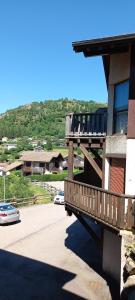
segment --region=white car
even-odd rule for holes
[[[60,191],[54,198],[54,204],[64,204],[64,192]]]

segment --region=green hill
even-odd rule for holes
[[[43,138],[49,136],[56,136],[59,138],[63,138],[65,134],[65,118],[66,114],[73,112],[93,112],[100,107],[106,106],[105,104],[94,102],[95,101],[72,100],[66,99],[52,100],[47,100],[43,102],[34,102],[28,105],[21,106],[17,108],[8,111],[0,116],[0,138],[6,136],[9,138],[28,136],[31,137]]]

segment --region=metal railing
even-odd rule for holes
[[[131,230],[134,226],[135,219],[134,216],[134,203],[135,197],[133,196],[114,193],[100,188],[83,183],[78,182],[73,180],[65,179],[65,190],[64,197],[66,205],[68,205],[79,210],[79,211],[83,212],[99,221],[104,223],[114,228]]]

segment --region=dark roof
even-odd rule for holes
[[[129,50],[129,45],[133,42],[135,42],[135,33],[133,33],[131,34],[121,35],[117,36],[113,36],[96,39],[86,40],[75,42],[72,43],[73,47],[73,50],[76,52],[83,52],[86,57],[89,56],[104,55],[108,55],[114,53],[124,52]]]

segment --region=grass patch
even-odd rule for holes
[[[45,189],[42,188],[42,187],[34,185],[31,184],[30,187],[31,191],[33,192],[35,196],[39,196],[38,197],[37,203],[44,204],[50,203],[52,201],[52,197],[49,192]]]

